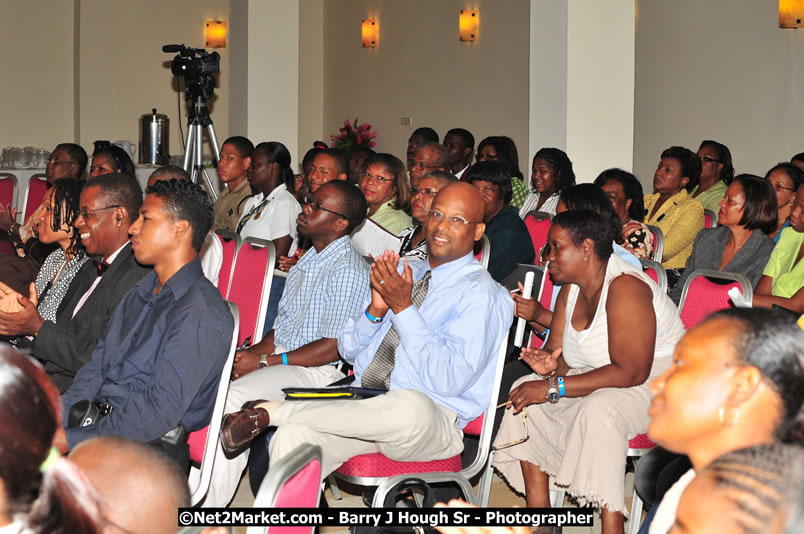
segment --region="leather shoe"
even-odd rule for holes
[[[268,412],[263,408],[256,408],[255,405],[266,401],[259,400],[247,402],[242,410],[228,414],[224,418],[222,423],[221,442],[224,450],[228,453],[235,453],[242,449],[266,428],[270,425],[270,418]]]

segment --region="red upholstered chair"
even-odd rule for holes
[[[705,221],[704,228],[712,228],[717,226],[717,215],[713,210],[704,209],[704,223]]]
[[[47,180],[45,174],[35,174],[30,177],[26,190],[25,199],[23,209],[23,222],[27,221],[30,216],[41,204],[44,198],[47,188]]]
[[[239,248],[234,261],[227,299],[237,304],[240,314],[239,334],[238,345],[242,344],[250,336],[252,345],[262,339],[276,257],[273,242],[251,237],[245,239]]]
[[[317,508],[321,492],[322,475],[321,468],[321,448],[310,444],[304,444],[278,462],[268,472],[261,484],[253,505],[254,508]],[[272,526],[270,527],[249,527],[246,532],[250,534],[311,534],[314,526]]]
[[[475,251],[476,249],[475,257],[481,264],[487,270],[490,256],[490,242],[487,236],[483,235],[480,241],[475,242]]]
[[[658,285],[663,292],[666,292],[668,283],[666,271],[661,264],[655,261],[644,259],[640,259],[640,263],[642,264],[643,272],[649,275],[654,282]]]
[[[551,216],[545,212],[537,211],[531,211],[526,216],[524,221],[530,235],[535,252],[538,259],[541,250],[547,242],[548,234],[551,224]]]
[[[232,268],[238,250],[242,244],[242,240],[239,234],[237,234],[223,230],[218,230],[216,233],[221,242],[223,250],[223,259],[219,273],[218,288],[221,294],[222,298],[227,299],[231,280]]]
[[[229,354],[223,368],[209,427],[189,434],[188,439],[191,461],[200,467],[192,466],[188,481],[191,494],[191,504],[194,506],[201,502],[206,495],[211,481],[212,466],[217,448],[221,446],[219,442],[219,437],[223,416],[224,405],[229,386],[234,357],[237,346],[239,315],[237,306],[230,302],[226,302],[234,320],[234,327]]]
[[[17,180],[16,176],[10,173],[0,172],[0,205],[14,207],[16,206],[16,196]]]
[[[653,262],[661,263],[663,258],[664,238],[663,231],[659,227],[651,225],[646,225],[653,234],[654,240],[654,245]]]
[[[473,504],[487,507],[492,477],[490,465],[493,454],[491,450],[491,436],[494,419],[497,415],[496,405],[505,357],[507,339],[503,339],[496,356],[496,366],[492,393],[489,405],[484,414],[464,427],[464,434],[480,436],[476,457],[468,467],[461,469],[461,456],[457,455],[447,459],[421,462],[398,462],[390,459],[379,453],[360,455],[352,458],[343,464],[335,473],[336,478],[361,486],[378,486],[371,507],[382,507],[387,494],[392,487],[409,475],[413,475],[429,483],[450,482],[457,484],[462,490],[465,500]],[[474,493],[470,480],[482,472],[478,486],[478,495]]]
[[[701,269],[692,273],[687,280],[682,291],[679,307],[680,318],[686,329],[690,328],[712,313],[733,306],[727,292],[733,287],[738,287],[746,301],[752,302],[753,290],[750,281],[742,274],[717,271],[715,270]]]

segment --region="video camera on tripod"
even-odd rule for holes
[[[163,52],[170,53],[178,52],[171,62],[171,71],[174,76],[185,78],[186,100],[195,100],[196,96],[201,96],[206,100],[212,97],[217,82],[212,75],[220,72],[220,55],[216,52],[210,53],[203,49],[190,48],[183,45],[169,44],[162,47]]]
[[[188,111],[188,131],[185,145],[184,168],[190,175],[193,182],[197,183],[199,174],[203,173],[207,187],[214,200],[218,197],[216,192],[202,162],[202,145],[203,127],[207,129],[216,160],[220,159],[218,143],[207,102],[213,95],[217,83],[213,74],[220,73],[220,55],[216,52],[210,53],[203,49],[190,48],[183,45],[169,44],[162,47],[163,53],[178,53],[171,62],[172,75],[185,78],[185,100],[193,102]]]

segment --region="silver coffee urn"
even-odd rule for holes
[[[139,164],[164,165],[168,164],[170,155],[168,145],[169,133],[169,120],[167,115],[157,113],[156,108],[153,108],[150,114],[141,115],[140,143],[139,148]]]

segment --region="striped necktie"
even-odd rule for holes
[[[396,328],[392,325],[378,348],[374,357],[367,367],[361,378],[362,387],[388,390],[390,386],[390,376],[395,366],[395,352],[400,342]],[[432,271],[428,270],[422,279],[413,284],[411,298],[413,305],[419,309],[428,291]]]
[[[248,213],[243,216],[239,222],[237,228],[237,233],[239,233],[245,225],[252,217],[257,218],[259,217],[262,211],[269,201],[267,197],[257,205],[251,208]]]

